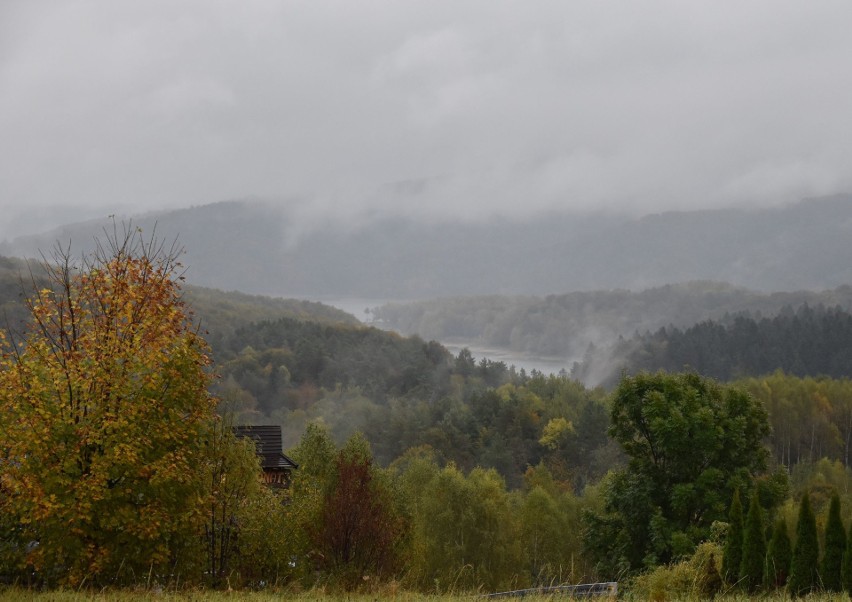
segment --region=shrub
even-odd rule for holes
[[[714,595],[722,586],[716,559],[722,556],[722,551],[719,545],[711,542],[704,542],[699,545],[691,557],[679,563],[660,567],[636,577],[630,587],[630,593],[637,599],[646,599],[656,602],[689,598],[696,599]]]

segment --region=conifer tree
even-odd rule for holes
[[[786,523],[782,517],[775,524],[772,536],[768,546],[766,575],[767,577],[767,582],[770,587],[783,587],[786,583],[789,576],[792,551]]]
[[[807,594],[815,590],[818,585],[818,561],[819,551],[817,531],[815,517],[812,511],[808,494],[804,493],[801,501],[796,531],[797,535],[796,542],[791,561],[791,569],[789,581],[789,592],[793,597]]]
[[[739,579],[739,572],[742,559],[743,543],[743,516],[739,490],[737,489],[734,493],[729,512],[729,530],[727,536],[722,566],[722,576],[729,583],[736,583]]]
[[[846,533],[840,515],[840,503],[839,496],[835,493],[831,499],[829,513],[825,531],[825,548],[821,566],[821,574],[822,586],[826,591],[835,592],[843,591],[842,575],[842,567],[843,555],[846,548]]]
[[[842,575],[843,587],[846,592],[852,592],[852,525],[850,525],[850,530],[847,539],[847,545],[843,556]]]
[[[704,567],[704,573],[702,581],[702,593],[712,600],[721,590],[723,586],[723,581],[719,572],[716,566],[715,555],[711,552],[709,557]]]
[[[760,588],[763,583],[766,552],[766,545],[762,512],[759,503],[756,490],[752,496],[744,528],[742,555],[739,574],[740,580],[747,591],[754,592]]]

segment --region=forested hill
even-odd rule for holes
[[[483,294],[543,294],[617,288],[639,289],[692,280],[724,281],[762,291],[834,288],[852,282],[852,195],[807,200],[787,207],[758,210],[726,210],[664,213],[637,218],[622,216],[551,214],[513,220],[486,218],[477,222],[428,221],[419,218],[389,217],[360,221],[329,218],[308,223],[284,206],[255,201],[225,202],[133,218],[147,233],[156,225],[160,236],[167,240],[176,236],[187,249],[188,282],[204,286],[255,293],[305,297],[327,296],[404,299]],[[57,240],[85,245],[112,223],[106,220],[70,225],[42,235],[20,238],[0,245],[0,254],[33,256]]]
[[[620,341],[611,347],[590,350],[581,364],[575,366],[574,376],[587,380],[592,373],[605,385],[613,386],[623,372],[632,373],[663,370],[674,372],[687,369],[724,381],[751,376],[767,375],[779,370],[791,375],[802,377],[826,376],[839,379],[852,378],[852,314],[840,308],[812,307],[804,305],[796,309],[788,307],[775,317],[756,318],[748,315],[731,316],[721,321],[707,320],[684,329],[669,327]]]
[[[592,391],[567,378],[517,372],[502,363],[476,359],[466,350],[454,358],[441,344],[365,326],[346,313],[318,303],[267,298],[189,287],[183,296],[210,343],[216,376],[212,389],[221,401],[220,411],[232,413],[238,423],[282,425],[285,446],[296,445],[310,422],[325,424],[336,440],[343,441],[359,430],[368,437],[378,461],[386,465],[410,449],[428,445],[438,457],[468,471],[477,466],[497,468],[513,488],[521,485],[527,468],[548,462],[557,479],[577,486],[601,476],[619,457],[606,437],[606,415],[602,390]],[[26,264],[20,260],[0,258],[0,299],[11,315],[26,318],[20,273],[30,277]],[[33,264],[37,288],[48,285],[37,264]],[[25,280],[23,291],[33,290]]]
[[[44,270],[38,262],[30,262],[17,258],[0,256],[0,329],[16,329],[29,315],[23,300],[32,291],[48,285]]]
[[[388,304],[372,310],[373,317],[381,326],[401,332],[444,341],[460,336],[471,344],[512,349],[516,351],[573,358],[580,358],[590,346],[608,346],[620,337],[631,338],[635,332],[643,333],[670,326],[685,328],[699,322],[747,312],[755,316],[774,316],[787,307],[796,307],[805,304],[852,309],[852,287],[846,286],[823,292],[803,291],[767,294],[725,284],[705,281],[662,286],[637,292],[623,290],[579,292],[541,297],[488,296],[448,298],[417,302]]]
[[[251,323],[286,318],[329,324],[353,325],[360,323],[355,317],[334,307],[317,302],[295,299],[286,299],[246,294],[232,291],[228,292],[185,284],[182,297],[210,343],[215,346],[221,341],[230,337],[236,328]],[[0,328],[16,331],[29,316],[23,300],[34,291],[50,285],[41,261],[29,261],[17,258],[0,256]]]

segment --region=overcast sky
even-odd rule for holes
[[[55,218],[70,208],[89,207],[98,212],[187,206],[250,196],[279,199],[298,198],[301,211],[363,213],[365,209],[471,216],[497,213],[514,214],[555,207],[639,212],[725,206],[763,206],[852,189],[852,1],[692,1],[310,0],[228,1],[0,0],[0,209],[6,217],[0,238],[26,213]]]

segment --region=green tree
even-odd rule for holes
[[[299,445],[290,452],[291,457],[298,463],[299,469],[293,476],[291,488],[291,502],[287,509],[288,519],[286,532],[296,561],[296,572],[306,584],[310,583],[315,574],[314,569],[318,567],[321,554],[312,535],[316,525],[320,524],[327,492],[331,487],[334,480],[336,448],[327,429],[322,425],[315,423],[309,423],[302,436]]]
[[[208,580],[214,585],[219,585],[232,574],[232,570],[242,565],[239,557],[247,555],[254,544],[250,541],[251,523],[258,517],[245,511],[259,504],[258,499],[268,494],[262,482],[262,473],[254,445],[247,439],[238,439],[234,434],[230,419],[226,418],[212,423],[206,437],[207,443],[204,481],[207,485],[210,502],[204,527],[204,540],[207,560],[205,570]],[[279,503],[274,510],[279,514],[283,511]],[[257,563],[258,559],[253,557],[252,562]]]
[[[825,527],[824,552],[821,565],[820,575],[823,587],[826,591],[835,592],[843,591],[842,570],[843,557],[846,547],[846,532],[840,514],[840,499],[836,492],[831,499],[828,518]]]
[[[198,469],[205,464],[203,435],[212,418],[215,404],[207,389],[209,378],[206,345],[188,319],[179,288],[180,268],[176,254],[128,229],[124,237],[114,236],[76,266],[67,252],[58,249],[47,269],[51,283],[27,300],[31,319],[24,333],[13,341],[0,334],[0,480],[6,493],[3,510],[16,521],[23,541],[39,543],[30,547],[25,558],[43,581],[73,586],[82,583],[121,582],[159,571],[170,573],[184,560],[191,560],[204,515],[205,496]]]
[[[764,572],[766,556],[766,544],[762,511],[756,490],[752,495],[744,530],[742,556],[740,568],[740,581],[747,591],[754,592],[762,586],[764,579]]]
[[[567,485],[556,481],[552,473],[544,463],[540,462],[537,466],[529,466],[524,473],[524,490],[528,493],[538,487],[543,490],[555,499],[563,489],[560,488],[565,487],[567,490]]]
[[[848,593],[852,591],[852,525],[850,525],[850,530],[847,536],[847,545],[843,556],[842,577],[844,590]]]
[[[742,506],[738,488],[734,493],[729,510],[728,519],[729,524],[722,566],[722,576],[729,583],[733,584],[738,582],[740,577],[740,570],[743,554],[744,524]]]
[[[9,513],[8,494],[0,482],[0,581],[7,583],[19,583],[23,585],[29,585],[28,572],[26,568],[26,551],[28,542],[22,539],[23,536],[21,526],[14,516]]]
[[[563,558],[564,538],[567,531],[567,518],[551,495],[540,486],[536,486],[525,496],[520,510],[521,532],[521,544],[531,580],[534,585],[548,585],[560,577],[562,570],[570,563]]]
[[[294,576],[299,567],[295,565],[296,553],[294,525],[291,520],[292,504],[287,503],[286,494],[281,494],[262,484],[259,489],[244,497],[234,516],[237,527],[237,549],[230,563],[232,571],[228,579],[233,586],[259,587],[265,584],[284,582]]]
[[[779,518],[775,523],[772,535],[768,546],[766,576],[767,574],[767,584],[771,587],[782,587],[786,585],[789,574],[792,555],[792,551],[786,522],[783,518]]]
[[[450,589],[473,589],[481,587],[493,591],[515,585],[521,558],[520,535],[516,517],[505,489],[505,481],[492,469],[475,468],[467,477],[452,463],[440,470],[428,456],[416,458],[407,457],[398,467],[404,469],[401,478],[412,519],[412,532],[408,562],[408,578],[411,584],[424,589],[433,589],[438,593]]]
[[[791,596],[800,596],[812,592],[817,588],[819,583],[818,568],[819,546],[815,517],[811,508],[809,496],[806,492],[801,500],[796,531],[796,542],[791,561],[791,569],[788,584]]]
[[[610,434],[620,445],[629,458],[628,467],[607,491],[606,509],[608,516],[589,521],[587,532],[590,551],[600,560],[611,559],[630,570],[669,562],[678,556],[690,554],[697,543],[709,537],[711,523],[723,519],[734,489],[765,470],[768,453],[762,442],[769,431],[766,412],[760,404],[740,389],[723,386],[692,373],[670,374],[662,373],[624,377],[612,397]]]

